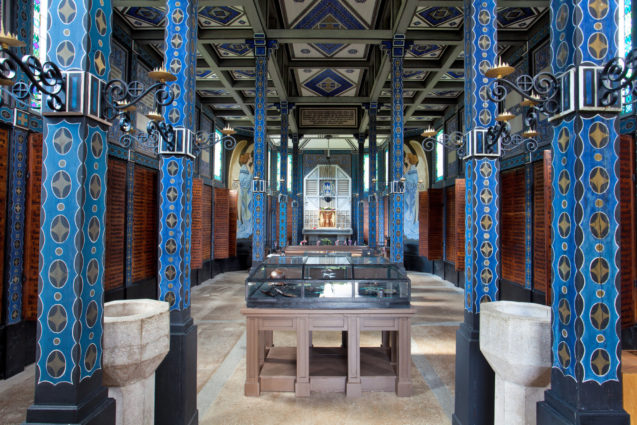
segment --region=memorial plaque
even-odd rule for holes
[[[330,127],[334,128],[353,127],[358,127],[358,116],[356,107],[348,107],[346,108],[300,108],[300,125],[303,127]]]

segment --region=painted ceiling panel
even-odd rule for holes
[[[451,80],[460,81],[464,80],[464,73],[465,72],[461,71],[456,72],[450,71],[446,73],[440,78],[443,80]]]
[[[440,58],[444,50],[444,46],[432,44],[413,44],[407,51],[405,57],[407,59],[436,59]]]
[[[250,97],[254,97],[256,96],[256,92],[253,88],[249,90],[243,90],[242,92],[244,96]],[[276,89],[272,88],[270,88],[266,90],[267,96],[272,97],[278,96],[277,95]]]
[[[463,22],[463,9],[456,7],[419,7],[416,12],[410,24],[410,29],[423,29],[440,28],[455,29],[460,28]],[[521,30],[525,30],[534,24],[537,20],[548,8],[536,8],[515,7],[511,8],[498,8],[498,28],[502,29]]]
[[[416,13],[410,25],[410,28],[414,29],[423,28],[459,28],[463,22],[463,12],[461,8],[453,7],[422,7],[417,9]]]
[[[249,28],[250,24],[245,14],[242,6],[209,6],[199,10],[198,16],[199,26],[202,28]]]
[[[309,69],[297,69],[295,72],[299,90],[303,96],[322,96],[326,97],[343,96],[355,96],[362,73],[360,69],[315,68]]]
[[[315,28],[327,29],[331,28],[338,29],[363,29],[370,28],[375,17],[379,1],[375,0],[284,0],[280,2],[284,18],[288,28],[298,28],[302,29]]]
[[[224,96],[229,95],[229,92],[225,90],[221,89],[214,90],[210,89],[205,89],[207,90],[198,90],[198,94],[203,97],[207,97]]]
[[[204,79],[217,80],[219,79],[217,75],[208,69],[197,68],[196,73],[196,78],[199,79]]]
[[[412,97],[415,95],[415,91],[413,90],[403,90],[403,97],[406,98]],[[383,89],[381,92],[381,97],[391,97],[391,91],[389,90]]]
[[[235,71],[232,71],[231,74],[234,80],[254,80],[256,75],[256,72],[251,70],[239,70]]]
[[[241,109],[241,106],[237,104],[216,104],[212,105],[214,109],[218,110],[237,109]]]
[[[253,57],[253,51],[247,44],[243,43],[214,43],[213,46],[216,52],[219,57],[241,57],[245,58],[249,57]]]
[[[362,59],[366,58],[368,50],[368,46],[364,44],[344,44],[322,43],[295,43],[290,45],[292,50],[292,56],[301,59],[323,59],[327,58],[340,59]]]

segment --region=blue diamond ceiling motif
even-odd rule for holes
[[[540,16],[545,9],[545,8],[517,8],[508,8],[498,9],[497,15],[498,17],[498,28],[525,30],[530,27]]]
[[[418,8],[416,13],[410,25],[412,28],[459,28],[463,22],[463,12],[461,8],[453,7],[426,7],[422,8]]]
[[[198,18],[200,27],[205,28],[246,28],[250,26],[250,24],[244,12],[243,7],[239,6],[210,6],[199,9]]]
[[[348,96],[352,96],[356,95],[359,80],[362,74],[360,69],[331,69],[318,68],[312,69],[295,70],[300,92],[306,96],[321,96],[325,97]]]
[[[444,49],[442,45],[424,44],[414,44],[407,50],[406,55],[407,59],[411,58],[422,59],[438,59],[442,54]]]
[[[135,28],[139,28],[139,29],[160,27],[165,25],[165,9],[161,8],[147,7],[130,7],[120,9],[120,11],[128,23]]]
[[[282,10],[286,23],[287,28],[300,29],[341,30],[361,30],[370,28],[377,11],[378,1],[374,0],[315,0],[311,1],[285,0],[282,3]],[[361,59],[367,57],[368,45],[362,44],[354,45],[350,44],[322,42],[324,43],[296,43],[290,47],[293,58],[314,59],[332,58],[339,59]]]
[[[241,43],[223,43],[221,44],[213,44],[213,48],[214,47],[219,57],[253,57],[253,51],[247,44]]]

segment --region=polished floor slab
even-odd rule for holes
[[[463,318],[462,291],[435,276],[419,273],[409,273],[412,283],[412,306],[417,310],[412,322],[412,371],[413,397],[401,398],[392,393],[374,392],[364,393],[359,399],[349,399],[340,393],[316,393],[308,398],[296,398],[294,393],[264,393],[259,397],[243,397],[245,374],[245,318],[238,312],[244,305],[244,281],[247,276],[246,272],[232,272],[219,275],[192,290],[192,315],[198,327],[198,357],[197,382],[200,424],[414,424],[437,425],[449,424],[453,407],[455,350],[455,332]],[[30,366],[23,372],[5,381],[0,382],[0,424],[17,424],[24,421],[27,407],[32,403],[34,387],[34,367]],[[318,347],[339,347],[342,340],[339,332],[313,332],[313,344]],[[295,333],[277,332],[274,336],[274,345],[295,345]],[[376,346],[380,344],[380,332],[362,332],[361,346]]]

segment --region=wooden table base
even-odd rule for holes
[[[311,391],[322,392],[345,392],[348,397],[359,397],[363,391],[395,391],[398,396],[410,396],[412,388],[410,378],[411,352],[410,320],[415,311],[411,309],[327,310],[273,309],[246,309],[240,311],[247,317],[247,340],[245,396],[259,396],[261,391],[290,392],[294,391],[297,397],[308,397]],[[311,331],[346,331],[346,347],[311,347]],[[296,330],[297,347],[273,347],[273,330]],[[360,331],[382,331],[382,347],[360,347]]]

